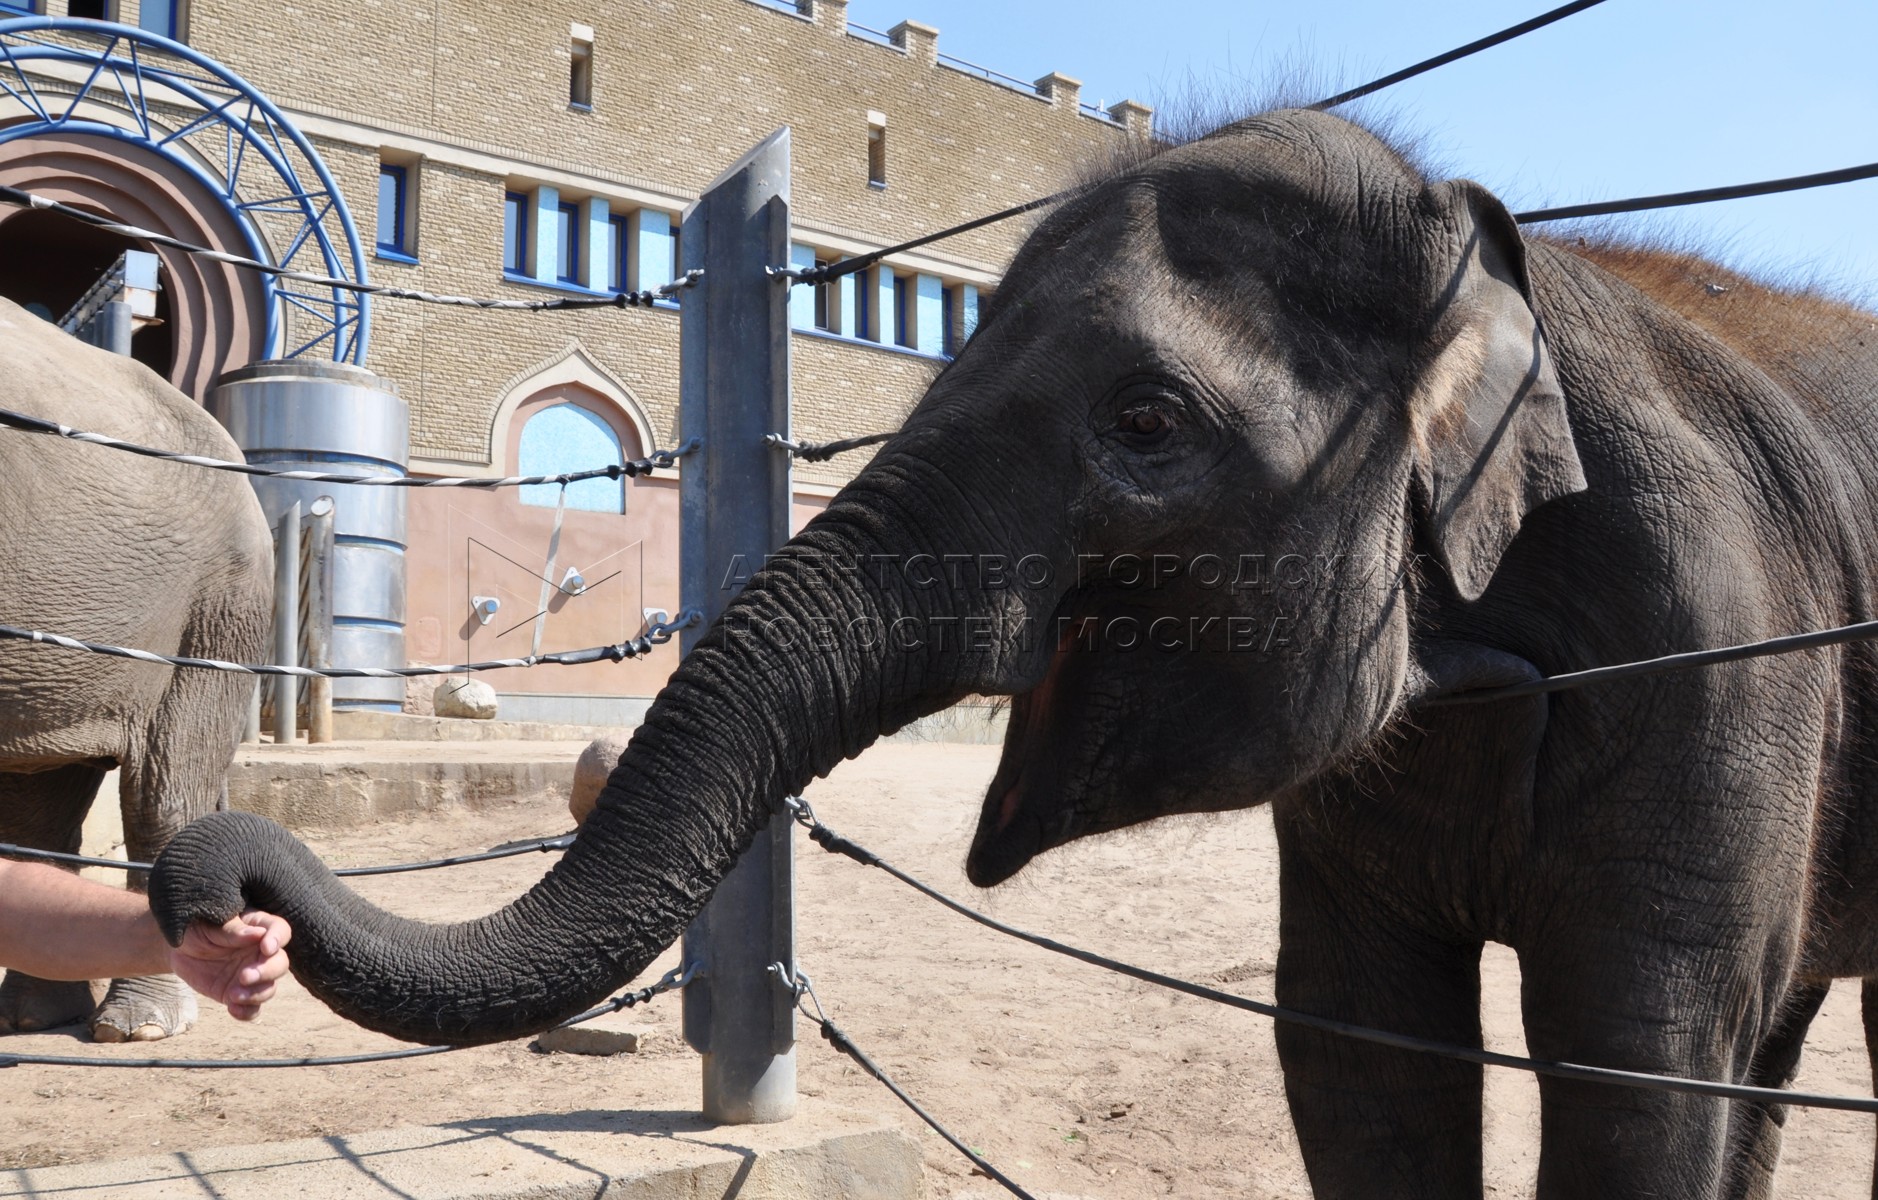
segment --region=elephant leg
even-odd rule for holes
[[[1729,1200],[1766,1200],[1774,1195],[1773,1181],[1789,1106],[1736,1102],[1730,1105],[1729,1126],[1728,1173],[1724,1195]],[[1786,1088],[1797,1073],[1807,1032],[1829,990],[1829,983],[1798,983],[1782,1008],[1779,1017],[1757,1049],[1747,1082],[1755,1087]]]
[[[134,859],[153,861],[178,831],[199,817],[226,807],[226,770],[234,752],[251,680],[210,672],[178,671],[158,708],[146,741],[147,751],[122,769],[121,801],[127,850]],[[199,1014],[195,994],[173,975],[113,980],[92,1021],[92,1036],[100,1042],[161,1040],[192,1028]],[[131,886],[142,889],[146,877],[135,875]]]
[[[1280,1022],[1275,1032],[1292,1118],[1317,1200],[1361,1200],[1386,1195],[1394,1200],[1479,1198],[1482,1194],[1482,1071],[1477,1065],[1365,1043]],[[1276,981],[1278,1003],[1312,1013],[1433,1040],[1479,1046],[1479,944],[1442,941],[1392,922],[1351,896],[1333,891],[1308,856],[1285,847],[1281,857],[1282,934]]]
[[[90,1021],[93,1040],[103,1043],[160,1040],[192,1029],[199,1014],[194,995],[175,975],[163,975],[113,979]],[[164,787],[174,774],[153,765],[148,757],[135,764],[126,764],[122,770],[121,801],[127,852],[132,859],[152,862],[173,835],[194,816],[212,810],[215,805],[177,804],[182,797],[165,795]],[[141,890],[147,878],[140,874],[130,876],[130,887]]]
[[[1522,998],[1529,1051],[1535,1058],[1685,1077],[1746,1082],[1759,1047],[1775,1038],[1779,1000],[1762,1000],[1762,983],[1737,967],[1761,956],[1723,939],[1704,946],[1699,930],[1691,943],[1676,945],[1649,939],[1623,939],[1608,924],[1599,929],[1557,934],[1521,951]],[[1645,1090],[1541,1076],[1541,1146],[1537,1194],[1539,1200],[1639,1200],[1672,1197],[1703,1198],[1728,1195],[1731,1102],[1713,1097]]]
[[[81,847],[83,820],[108,769],[104,764],[76,763],[37,773],[0,773],[0,840],[30,848],[75,854]],[[36,1031],[74,1023],[92,1013],[94,1004],[88,982],[43,980],[18,971],[7,971],[0,985],[0,1034]]]

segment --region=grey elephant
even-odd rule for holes
[[[244,478],[48,437],[5,431],[0,443],[0,623],[167,653],[252,661],[263,651],[272,606],[271,538],[253,490]],[[66,853],[79,850],[82,823],[108,770],[118,768],[125,839],[131,858],[151,859],[191,820],[225,805],[225,781],[253,684],[246,676],[183,670],[11,641],[0,641],[0,841]],[[197,454],[239,459],[239,450],[207,412],[136,361],[88,346],[12,303],[0,298],[0,407],[131,440]],[[0,1033],[40,1030],[88,1017],[97,1041],[153,1040],[184,1031],[196,1017],[194,995],[172,976],[118,979],[96,1006],[87,984],[46,981],[11,971],[0,985]]]
[[[973,338],[878,457],[747,586],[662,690],[565,860],[510,907],[462,927],[428,927],[379,912],[339,886],[284,832],[233,813],[184,832],[162,861],[154,899],[170,931],[256,903],[295,922],[297,975],[325,1001],[359,1023],[417,1042],[480,1042],[540,1030],[633,976],[681,931],[782,797],[904,723],[974,692],[1015,695],[1006,745],[967,862],[974,882],[994,885],[1052,846],[1164,815],[1272,804],[1281,844],[1281,1004],[1425,1038],[1479,1044],[1479,954],[1489,939],[1518,951],[1530,1051],[1543,1058],[1775,1086],[1786,1084],[1830,979],[1878,974],[1877,654],[1862,644],[1489,704],[1434,704],[1446,695],[1562,672],[1873,618],[1878,506],[1878,317],[1820,299],[1776,292],[1670,253],[1527,237],[1478,184],[1431,180],[1376,135],[1320,112],[1278,110],[1125,167],[1049,215],[1018,254]],[[1279,1026],[1277,1042],[1304,1159],[1319,1197],[1480,1196],[1482,1075],[1475,1066]],[[1542,1079],[1541,1198],[1767,1196],[1778,1155],[1783,1108]]]

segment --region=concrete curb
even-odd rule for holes
[[[230,807],[271,817],[292,829],[343,828],[393,817],[454,807],[477,810],[553,797],[564,803],[572,787],[575,763],[583,742],[468,742],[444,743],[336,742],[315,746],[240,748],[227,776]]]
[[[795,1119],[776,1125],[721,1127],[682,1113],[581,1111],[489,1119],[78,1165],[0,1172],[0,1197],[136,1200],[281,1200],[596,1200],[684,1200],[734,1196],[741,1200],[923,1200],[927,1196],[918,1145],[903,1130],[876,1119],[825,1106],[806,1105]]]

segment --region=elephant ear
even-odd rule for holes
[[[1544,338],[1531,307],[1524,246],[1516,224],[1501,203],[1478,184],[1463,180],[1433,185],[1430,196],[1446,227],[1448,251],[1446,286],[1435,325],[1438,350],[1416,381],[1408,403],[1426,539],[1463,600],[1479,599],[1526,516],[1542,504],[1587,488],[1562,394]]]

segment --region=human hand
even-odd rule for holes
[[[291,927],[285,919],[268,913],[250,911],[217,926],[199,921],[190,926],[179,946],[169,951],[172,972],[196,991],[225,1006],[236,1020],[250,1021],[258,1015],[261,1005],[275,995],[274,983],[288,972],[289,961],[283,950],[291,939]]]

